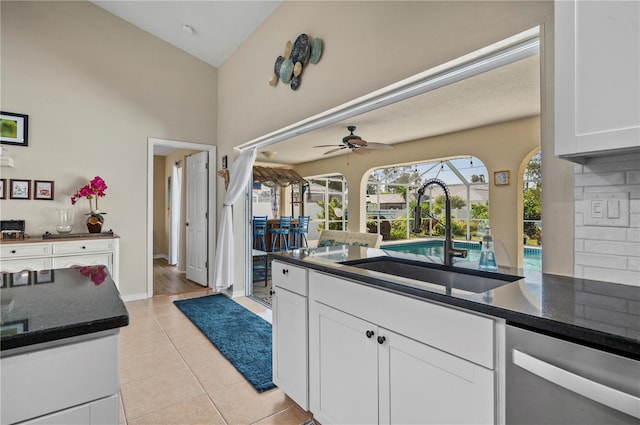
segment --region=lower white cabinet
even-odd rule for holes
[[[496,380],[493,360],[494,348],[494,324],[492,319],[373,288],[321,273],[309,271],[309,376],[310,410],[320,423],[383,424],[464,424],[496,423]],[[485,343],[474,346],[473,340],[478,337]]]
[[[273,294],[272,303],[272,326],[273,382],[303,409],[308,409],[308,312],[307,289],[307,271],[302,268],[274,261],[272,265]]]
[[[71,338],[70,342],[56,341],[17,349],[14,355],[11,350],[3,351],[0,366],[2,373],[2,386],[0,386],[0,424],[5,425],[17,423],[42,424],[117,424],[119,413],[119,331],[109,331],[99,335]]]
[[[35,271],[48,269],[65,268],[76,266],[106,265],[117,287],[119,283],[119,237],[107,238],[85,238],[61,241],[44,241],[40,239],[27,240],[19,242],[5,242],[0,244],[0,271],[13,273],[25,270]]]

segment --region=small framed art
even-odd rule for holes
[[[31,181],[27,180],[11,179],[10,182],[10,199],[30,199],[30,187]]]
[[[23,146],[28,146],[28,115],[26,115],[0,111],[0,143]]]
[[[41,200],[54,200],[54,182],[52,181],[34,180],[33,190],[34,190],[34,199]]]
[[[0,199],[6,199],[7,181],[6,179],[0,179]]]
[[[494,172],[494,183],[496,186],[503,185],[509,185],[510,183],[510,173],[507,169],[502,171],[498,171]]]

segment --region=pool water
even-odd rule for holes
[[[443,241],[423,241],[411,243],[381,246],[381,249],[393,251],[407,252],[414,254],[443,257]],[[541,249],[524,247],[524,269],[541,271]],[[480,261],[481,246],[477,243],[461,242],[454,242],[454,248],[467,249],[467,256],[466,261]],[[464,259],[455,259],[459,261]]]

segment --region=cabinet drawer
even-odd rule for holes
[[[273,261],[272,266],[272,277],[273,285],[281,287],[300,295],[307,296],[308,292],[307,277],[307,269],[276,261]]]
[[[0,260],[0,272],[15,273],[24,270],[30,270],[34,271],[52,269],[52,261],[50,257],[46,258],[30,258],[10,260]]]
[[[30,257],[46,256],[50,254],[50,244],[12,244],[0,246],[0,256],[4,259]]]
[[[86,252],[90,252],[113,251],[113,240],[87,241],[89,240],[77,240],[79,241],[58,242],[52,244],[53,255],[72,254],[80,254]]]
[[[56,257],[53,258],[53,264],[54,268],[68,268],[76,266],[82,266],[105,265],[111,272],[112,262],[112,255],[107,253],[103,254],[83,255],[72,256]]]

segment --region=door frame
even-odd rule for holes
[[[210,183],[215,175],[216,163],[216,146],[189,142],[155,138],[149,137],[147,148],[147,253],[146,257],[147,279],[147,298],[153,298],[153,214],[154,150],[155,146],[169,147],[177,149],[188,149],[204,151],[208,151],[209,169],[209,175]],[[212,269],[215,259],[215,247],[217,235],[216,202],[216,197],[215,190],[216,186],[215,181],[209,185],[208,196],[208,211],[209,215],[208,226],[208,234],[209,238],[208,247],[208,260],[209,268]],[[214,288],[213,273],[208,273],[207,287]]]

